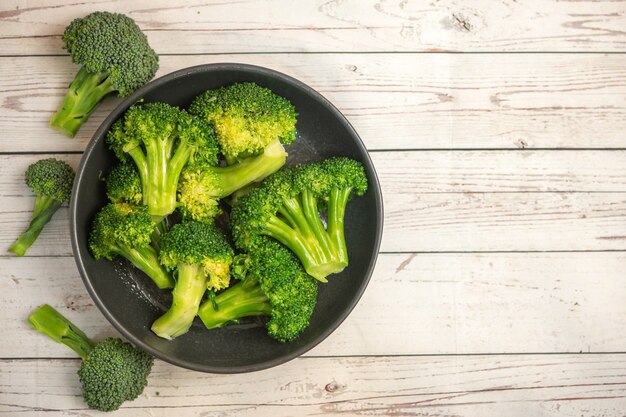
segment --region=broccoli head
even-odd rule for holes
[[[75,19],[66,28],[63,35],[64,48],[69,52],[73,62],[81,66],[74,80],[70,85],[61,107],[51,118],[50,125],[66,135],[73,137],[104,97],[116,91],[120,96],[127,96],[153,78],[158,68],[158,56],[150,46],[146,36],[131,18],[122,14],[105,12],[94,12],[82,18]]]
[[[110,147],[122,161],[133,161],[140,176],[142,204],[148,207],[148,213],[154,217],[157,222],[174,211],[177,205],[176,196],[179,178],[184,167],[189,163],[217,164],[218,147],[213,130],[209,124],[192,116],[176,107],[163,103],[145,103],[147,104],[130,106],[123,117],[114,123],[107,136],[107,141]]]
[[[207,289],[216,291],[228,287],[230,279],[230,266],[232,262],[233,252],[224,235],[212,224],[190,221],[174,225],[170,231],[162,237],[160,256],[160,260],[163,265],[176,273],[176,284],[172,293],[172,303],[170,309],[153,323],[152,329],[158,336],[169,339],[182,335],[188,331],[196,315],[203,296]]]
[[[155,227],[155,223],[143,206],[135,206],[125,203],[110,203],[97,214],[92,226],[89,242],[90,249],[96,260],[104,258],[110,260],[117,256],[121,256],[125,258],[151,278],[160,289],[173,288],[174,282],[169,273],[160,265],[157,253],[151,245],[151,236]]]
[[[237,199],[231,214],[231,224],[236,246],[247,251],[253,251],[258,244],[259,238],[264,235],[276,239],[296,254],[309,274],[324,283],[328,275],[342,271],[349,264],[344,233],[345,210],[351,195],[363,195],[367,188],[367,179],[362,164],[349,158],[340,157],[329,159],[319,163],[303,164],[286,168],[266,178],[260,187]],[[327,217],[325,226],[319,212],[324,212]]]
[[[123,202],[136,205],[142,204],[142,186],[138,171],[134,165],[130,163],[120,163],[110,170],[106,178],[106,194],[110,201],[114,203]]]
[[[65,162],[52,158],[40,160],[30,165],[25,172],[25,182],[36,194],[35,204],[30,223],[27,229],[14,243],[9,250],[19,256],[23,256],[30,247],[36,240],[45,226],[60,207],[65,203],[69,202],[72,190],[75,173],[72,167]]]
[[[249,156],[261,153],[271,142],[276,141],[286,145],[291,144],[296,138],[296,122],[297,114],[293,105],[286,99],[275,94],[270,90],[253,83],[237,83],[232,85],[204,92],[193,101],[190,107],[190,113],[210,122],[214,127],[223,154],[229,164],[233,163]]]
[[[44,334],[59,343],[65,344],[76,352],[82,359],[78,374],[82,389],[83,397],[89,407],[102,411],[112,411],[118,409],[124,402],[136,399],[143,391],[147,383],[147,379],[153,364],[153,358],[144,352],[116,338],[108,338],[99,343],[95,343],[91,340],[76,326],[49,305],[43,305],[30,315],[28,321],[34,329]]]
[[[291,252],[279,243],[263,237],[253,251],[236,256],[233,266],[233,275],[241,281],[219,294],[213,299],[201,304],[198,315],[208,329],[223,327],[227,324],[245,317],[262,315],[270,317],[266,325],[269,336],[283,342],[292,341],[308,326],[317,300],[317,282],[306,273],[299,261]]]

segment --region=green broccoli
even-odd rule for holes
[[[185,167],[181,175],[178,190],[179,209],[184,217],[199,221],[212,222],[215,216],[221,212],[218,201],[223,198],[264,178],[280,169],[284,165],[287,155],[281,143],[276,141],[268,145],[261,154],[243,159],[242,161],[228,166],[213,166],[206,164],[196,164]]]
[[[131,163],[126,163],[122,162],[111,169],[105,179],[107,196],[112,203],[124,202],[135,205],[141,205],[143,201],[141,179],[135,165]],[[168,231],[167,218],[164,218],[156,224],[152,237],[152,244],[156,250],[159,250],[161,236]]]
[[[297,114],[293,105],[286,99],[275,94],[270,90],[253,83],[237,83],[232,85],[204,92],[195,99],[190,106],[190,113],[210,122],[214,128],[223,154],[229,165],[253,155],[261,154],[265,148],[273,142],[289,145],[296,139],[296,128]]]
[[[202,298],[207,289],[214,291],[220,290],[229,286],[230,276],[230,267],[233,256],[233,251],[223,234],[212,224],[190,221],[177,224],[162,238],[162,245],[160,253],[160,260],[163,265],[177,274],[176,284],[172,293],[172,303],[170,309],[153,323],[152,328],[153,332],[159,336],[168,339],[172,339],[185,333],[189,330],[196,315]]]
[[[72,138],[81,126],[88,118],[105,96],[116,91],[122,97],[129,95],[153,78],[158,68],[158,57],[149,45],[146,36],[131,18],[122,14],[105,12],[94,12],[82,18],[75,19],[66,28],[63,35],[64,48],[70,53],[73,62],[81,66],[66,95],[60,108],[51,118],[50,126]]]
[[[236,256],[232,269],[234,276],[241,279],[241,281],[217,295],[214,299],[205,302],[201,305],[198,315],[208,329],[223,327],[230,322],[251,316],[271,316],[266,326],[269,335],[282,342],[292,341],[307,327],[316,303],[317,291],[317,282],[306,273],[293,253],[280,244],[267,238],[262,238],[252,253]]]
[[[328,275],[342,271],[349,264],[344,233],[344,222],[346,206],[351,196],[364,194],[367,188],[367,179],[362,165],[357,161],[343,157],[328,159],[320,163],[303,164],[286,168],[265,179],[260,188],[254,189],[238,199],[232,209],[230,218],[235,244],[240,248],[247,251],[253,251],[258,244],[260,236],[264,235],[274,238],[290,249],[298,256],[308,274],[325,283]],[[320,210],[327,214],[326,227],[320,215]]]
[[[157,253],[151,245],[151,236],[155,228],[155,224],[151,216],[147,214],[144,207],[131,205],[126,203],[110,203],[97,214],[92,226],[89,242],[90,249],[96,260],[104,258],[110,260],[118,255],[125,258],[151,278],[160,289],[173,288],[174,281],[168,272],[160,265]]]
[[[157,223],[177,208],[176,195],[180,174],[187,163],[217,164],[218,147],[213,130],[209,124],[188,114],[184,111],[164,103],[146,103],[148,104],[130,106],[123,117],[114,123],[107,135],[108,144],[122,161],[133,161],[138,171],[142,187],[142,204],[148,207],[148,213],[154,217]]]
[[[82,359],[78,374],[82,389],[83,398],[89,407],[102,411],[110,411],[117,410],[124,402],[136,399],[143,391],[147,383],[147,379],[153,364],[153,358],[146,353],[116,338],[108,338],[99,343],[95,343],[86,336],[81,330],[50,306],[46,304],[42,306],[30,315],[28,321],[34,329],[46,335],[56,342],[64,344],[74,350]]]
[[[142,189],[141,180],[138,172],[136,166],[130,163],[120,163],[111,169],[105,179],[106,189],[106,194],[110,201],[114,203],[123,202],[136,205],[141,205],[143,200],[142,195]]]
[[[45,226],[56,212],[64,203],[68,203],[70,199],[75,173],[72,167],[65,162],[52,158],[40,160],[30,165],[25,172],[25,182],[36,194],[35,204],[29,227],[14,243],[9,250],[18,256],[23,256],[30,247],[36,240]]]

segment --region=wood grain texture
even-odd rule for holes
[[[583,148],[626,148],[626,55],[577,54],[499,54],[493,55],[451,54],[279,54],[275,55],[238,55],[162,57],[159,76],[187,66],[219,62],[244,62],[273,68],[295,77],[315,88],[337,106],[354,126],[369,149],[468,149]],[[120,99],[110,98],[95,112],[74,139],[68,139],[48,128],[49,118],[58,105],[77,69],[67,57],[0,57],[0,125],[3,131],[0,152],[82,151],[95,130]]]
[[[436,354],[566,352],[607,352],[626,351],[626,336],[622,330],[626,315],[626,283],[623,272],[626,268],[626,253],[622,252],[594,253],[530,253],[458,254],[384,254],[380,256],[368,288],[354,311],[332,335],[306,355],[318,356],[349,355]],[[94,305],[86,291],[76,269],[73,258],[67,257],[43,258],[0,258],[0,290],[5,296],[0,299],[0,309],[3,313],[3,342],[0,346],[0,358],[39,357],[73,357],[74,353],[64,346],[53,343],[30,328],[26,322],[27,316],[41,304],[49,303],[98,340],[116,333]]]
[[[517,151],[472,151],[434,152],[393,152],[371,153],[381,182],[385,209],[385,225],[381,250],[385,252],[508,251],[626,250],[626,151]],[[23,183],[23,173],[28,165],[45,156],[35,155],[0,156],[0,222],[3,232],[0,236],[0,247],[7,248],[28,224],[35,196]],[[27,254],[31,256],[70,255],[68,210],[62,207]],[[52,155],[68,161],[75,167],[78,163],[79,155]],[[0,257],[9,255],[2,251]]]
[[[61,54],[61,34],[71,20],[97,10],[124,12],[134,18],[146,33],[152,45],[160,54],[254,52],[385,51],[391,52],[422,51],[624,51],[626,47],[626,8],[621,1],[600,1],[584,0],[565,2],[554,0],[465,2],[457,0],[426,2],[415,0],[377,2],[370,0],[321,0],[302,2],[291,2],[287,0],[233,2],[213,1],[176,4],[166,0],[121,2],[109,1],[90,2],[30,1],[4,0],[0,7],[0,55]]]
[[[624,355],[531,355],[527,356],[324,358],[298,359],[274,369],[244,375],[212,375],[182,370],[161,362],[156,363],[147,388],[137,400],[124,404],[122,413],[151,416],[239,416],[243,415],[302,416],[336,415],[349,416],[498,416],[507,415],[607,417],[623,416],[626,388]],[[76,377],[77,361],[60,360],[34,361],[28,360],[8,361],[0,361],[3,370],[0,382],[0,412],[7,416],[94,416],[102,414],[88,409],[81,399],[80,387]]]

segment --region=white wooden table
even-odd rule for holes
[[[76,164],[93,131],[120,99],[108,99],[72,141],[50,130],[46,124],[77,69],[61,48],[60,34],[72,19],[97,10],[124,11],[138,22],[161,57],[159,76],[183,67],[212,62],[245,62],[269,67],[303,80],[331,100],[352,122],[370,150],[383,186],[386,213],[382,252],[370,284],[358,307],[334,334],[303,357],[273,369],[242,375],[212,375],[188,371],[157,361],[144,394],[116,415],[176,416],[253,415],[288,416],[336,415],[353,416],[626,416],[626,2],[605,0],[395,1],[344,0],[243,2],[147,0],[83,2],[2,0],[0,10],[0,244],[6,249],[27,224],[34,198],[22,181],[24,169],[37,159],[51,155]],[[0,251],[0,416],[90,416],[100,414],[85,408],[75,374],[78,362],[72,352],[29,329],[24,318],[44,301],[59,309],[97,339],[116,334],[91,301],[79,277],[70,251],[67,209],[62,209],[23,260]]]

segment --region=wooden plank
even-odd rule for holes
[[[557,0],[536,0],[521,2],[512,0],[464,3],[448,0],[431,3],[415,1],[389,2],[361,1],[313,1],[293,3],[287,0],[236,3],[213,1],[175,5],[166,0],[122,2],[102,1],[95,5],[88,2],[32,1],[9,0],[3,2],[0,11],[0,55],[62,54],[60,35],[71,20],[97,10],[120,11],[135,19],[159,53],[177,54],[185,53],[363,51],[484,51],[625,51],[626,39],[623,28],[626,23],[624,4],[617,0],[561,2]]]
[[[393,415],[416,416],[552,416],[622,416],[626,397],[626,387],[624,355],[559,355],[444,357],[396,357],[316,358],[298,359],[280,367],[252,374],[215,375],[186,371],[157,361],[144,393],[137,400],[125,404],[123,409],[136,415],[169,416],[174,412],[178,416],[212,415],[218,412],[220,416],[251,415],[302,416],[332,415],[353,416],[388,416]],[[57,360],[0,361],[3,371],[0,386],[0,411],[3,415],[56,416],[95,416],[101,414],[87,409],[81,398],[80,386],[76,376],[77,361]]]
[[[381,251],[404,252],[477,251],[626,250],[626,196],[625,187],[626,151],[547,151],[491,152],[475,151],[435,152],[385,152],[372,154],[382,185],[385,210],[385,225]],[[0,245],[7,248],[28,224],[35,196],[23,183],[23,173],[28,165],[45,156],[37,155],[0,156],[0,212],[3,232],[0,236]],[[67,209],[62,207],[28,253],[32,256],[70,255]],[[76,167],[80,155],[53,155],[69,161]]]
[[[625,252],[582,253],[413,254],[381,254],[367,290],[351,315],[331,336],[307,354],[317,356],[340,355],[444,354],[563,352],[607,352],[626,351],[626,336],[622,330],[626,315]],[[78,274],[73,259],[69,257],[27,259],[0,258],[0,291],[7,296],[0,298],[0,309],[3,313],[3,342],[0,346],[0,358],[39,357],[74,357],[73,351],[51,342],[27,326],[26,317],[41,304],[48,303],[57,308],[97,340],[116,334],[89,297]]]
[[[162,57],[160,75],[188,66],[219,62],[243,62],[269,67],[296,77],[319,91],[336,105],[354,125],[369,149],[417,149],[626,148],[626,55],[574,54],[512,54],[480,55],[466,54],[276,54],[272,55],[237,55]],[[110,98],[96,111],[74,139],[68,139],[47,127],[49,120],[77,69],[67,57],[0,57],[0,126],[3,132],[0,152],[45,151],[82,151],[97,127],[120,99]]]

